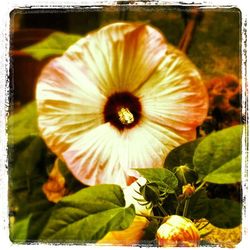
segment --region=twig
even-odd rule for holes
[[[191,11],[190,16],[185,28],[184,32],[181,39],[179,43],[179,49],[186,53],[190,45],[191,41],[193,37],[194,31],[197,25],[198,18],[200,17],[201,11],[197,8],[193,8]]]

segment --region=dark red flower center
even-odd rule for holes
[[[108,98],[108,100],[105,105],[104,110],[104,118],[105,122],[109,122],[118,129],[122,130],[126,128],[131,128],[135,126],[139,121],[141,117],[141,112],[142,108],[140,103],[139,98],[128,92],[121,92],[119,93],[115,93]]]

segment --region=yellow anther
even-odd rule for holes
[[[119,119],[122,124],[127,125],[128,125],[134,122],[134,117],[133,115],[128,108],[126,108],[122,107],[118,112]]]

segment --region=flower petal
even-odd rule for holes
[[[116,23],[107,26],[95,32],[90,33],[87,37],[81,39],[75,44],[68,49],[65,55],[73,62],[78,65],[79,69],[84,71],[91,81],[96,84],[96,85],[105,96],[109,96],[115,92],[124,91],[133,91],[149,77],[164,57],[167,47],[165,40],[161,33],[149,26],[142,23]]]
[[[47,144],[52,150],[54,152],[59,155],[68,148],[68,146],[74,141],[76,137],[82,135],[88,130],[96,127],[103,122],[102,110],[106,99],[92,83],[86,78],[85,74],[77,69],[71,61],[64,57],[61,57],[53,60],[46,66],[39,78],[36,92],[36,96],[39,116],[38,121],[39,127]]]
[[[180,133],[173,129],[167,128],[163,126],[146,119],[144,119],[142,123],[133,129],[124,132],[123,136],[125,141],[124,144],[130,145],[127,148],[126,154],[128,158],[128,164],[127,169],[132,168],[143,168],[162,167],[167,154],[174,148],[188,141],[192,137],[194,140],[194,135],[193,131],[184,132]],[[137,176],[137,172],[131,170],[127,172],[129,175],[133,175]]]
[[[78,180],[88,185],[93,185],[103,183],[113,183],[118,184],[122,186],[126,186],[126,177],[127,179],[126,171],[123,167],[123,161],[119,157],[121,154],[122,149],[121,144],[122,144],[121,139],[120,132],[112,127],[109,123],[100,125],[96,128],[91,130],[87,133],[77,138],[77,139],[62,155],[69,168]]]
[[[144,217],[139,216],[135,216],[135,218],[132,224],[126,229],[121,231],[117,231],[109,232],[103,239],[99,240],[97,244],[102,245],[115,245],[126,246],[133,245],[139,242],[139,240],[143,237],[144,233],[144,231],[150,222]]]
[[[184,54],[168,44],[168,50],[165,58],[148,80],[142,87],[135,92],[135,93],[140,99],[144,108],[144,115],[151,120],[166,127],[174,128],[175,130],[186,131],[190,131],[202,123],[207,114],[208,104],[208,99],[205,86],[202,82],[199,74],[195,67],[187,58]]]
[[[121,132],[108,123],[101,125],[98,127],[79,137],[62,155],[69,168],[78,180],[88,185],[93,185],[101,183],[115,183],[122,186],[126,186],[128,176],[139,176],[136,171],[131,170],[131,168],[162,167],[164,159],[169,151],[173,148],[187,141],[185,136],[180,135],[173,130],[167,129],[160,125],[156,124],[146,119],[141,125]]]
[[[142,202],[146,202],[146,201],[143,196],[139,194],[140,186],[142,186],[146,184],[146,179],[142,177],[140,177],[140,178],[129,186],[123,189],[125,202],[126,202],[126,206],[131,206],[129,205],[133,204],[135,208],[136,214],[145,215],[151,215],[152,211],[152,208],[147,208],[147,206],[145,205],[141,205],[138,200],[141,200]]]
[[[207,102],[205,89],[195,68],[184,55],[166,44],[163,35],[148,25],[137,23],[115,23],[107,26],[86,36],[70,47],[62,57],[54,59],[45,67],[39,79],[37,87],[37,98],[40,130],[47,144],[58,157],[63,159],[77,179],[86,184],[93,185],[100,183],[115,183],[122,186],[126,186],[129,175],[136,175],[128,171],[132,168],[161,167],[168,152],[175,147],[189,140],[194,139],[196,126],[200,124],[206,114]],[[142,112],[139,123],[133,127],[120,130],[105,121],[103,111],[109,97],[115,92],[122,92],[127,91],[140,99],[142,106]]]

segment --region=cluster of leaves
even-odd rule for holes
[[[237,201],[225,198],[209,198],[207,188],[212,184],[220,185],[223,184],[233,184],[241,182],[241,143],[243,126],[239,125],[214,133],[205,138],[201,138],[185,144],[171,151],[165,162],[165,168],[153,169],[137,169],[138,172],[147,179],[147,183],[140,188],[141,193],[148,204],[152,203],[154,215],[150,219],[150,223],[143,238],[142,243],[146,242],[155,245],[155,234],[165,215],[173,215],[171,214],[183,215],[194,221],[205,218],[213,225],[220,228],[233,228],[241,224],[241,204]],[[192,195],[187,197],[183,196],[182,190],[182,186],[191,183],[196,189]],[[151,191],[145,194],[145,190]],[[203,244],[209,245],[208,241]]]
[[[155,195],[165,192],[164,199],[161,195],[161,203],[155,204],[154,215],[160,216],[176,214],[185,216],[195,221],[204,218],[208,220],[213,225],[220,228],[233,228],[241,224],[241,206],[240,202],[230,199],[224,198],[209,198],[207,188],[212,184],[235,184],[241,182],[241,145],[243,126],[237,125],[211,134],[204,138],[200,138],[194,141],[181,145],[170,152],[166,159],[164,169],[137,169],[138,172],[148,180],[145,186],[154,184]],[[161,220],[161,216],[160,221],[153,218],[151,227],[149,227],[150,233],[147,232],[147,236],[153,240],[156,231]],[[189,196],[183,195],[182,187],[188,183],[194,186],[194,192]],[[154,197],[152,196],[150,201],[150,197],[144,197],[149,202],[154,202]]]
[[[59,163],[60,169],[66,180],[66,185],[71,192],[57,204],[48,201],[42,190],[42,186],[48,180],[48,174],[56,158],[49,150],[39,136],[37,127],[36,104],[31,102],[19,112],[9,117],[9,190],[10,218],[14,218],[15,223],[11,223],[11,241],[16,242],[42,241],[51,242],[72,242],[76,243],[95,242],[102,238],[109,231],[126,229],[131,224],[136,213],[133,206],[125,207],[124,193],[118,185],[99,185],[92,187],[87,187],[78,182],[71,174],[63,162]],[[139,189],[147,203],[151,203],[155,214],[161,216],[176,214],[183,215],[186,197],[182,197],[182,185],[190,183],[196,187],[196,191],[189,199],[189,208],[186,216],[193,220],[203,218],[208,219],[213,225],[223,228],[231,228],[241,224],[241,203],[232,200],[219,198],[210,199],[207,194],[206,187],[207,183],[226,184],[241,182],[241,146],[242,126],[239,125],[214,133],[202,139],[187,143],[171,151],[165,162],[165,168],[153,169],[136,169],[140,174],[147,179],[147,184]],[[156,221],[152,220],[145,235],[150,240],[149,230],[153,234],[157,227]],[[180,166],[185,166],[180,172]],[[190,171],[182,171],[186,168]]]

